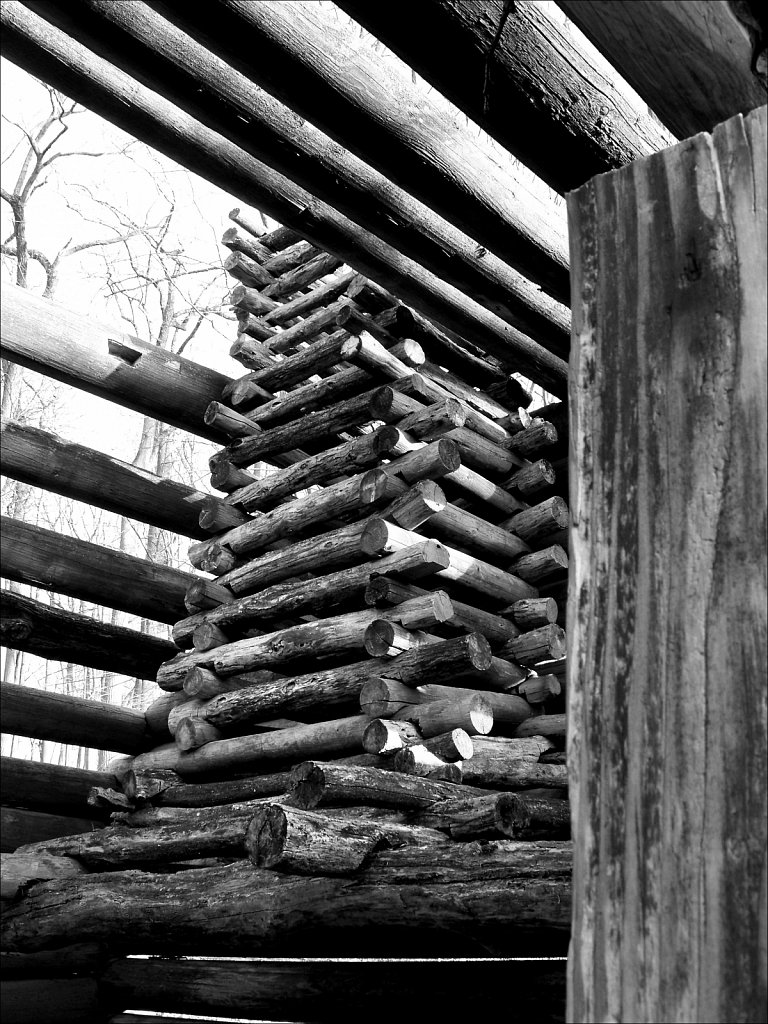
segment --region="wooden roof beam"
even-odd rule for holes
[[[373,49],[372,40],[363,39],[358,26],[332,5],[298,0],[214,0],[203,8],[180,0],[151,4],[223,59],[373,167],[562,301],[569,302],[567,230],[565,211],[547,186],[473,125],[455,107],[425,82],[414,80],[412,69],[389,51]]]
[[[404,19],[397,6],[365,0],[337,0],[339,6],[392,50],[467,115],[558,192],[570,191],[594,176],[674,144],[675,139],[648,110],[647,106],[555,4],[520,0],[511,6],[498,0],[419,0]]]
[[[682,139],[713,129],[715,125],[739,113],[744,114],[766,103],[768,95],[758,75],[753,72],[753,47],[748,31],[732,11],[736,5],[717,0],[605,0],[559,0],[559,5],[578,27],[620,72],[669,129]]]
[[[73,40],[15,0],[0,5],[5,56],[196,173],[297,231],[306,239],[344,259],[354,269],[398,294],[399,298],[444,327],[466,337],[560,397],[567,389],[567,363],[382,241],[252,157]],[[25,356],[32,365],[36,348],[28,337]],[[189,429],[201,434],[201,416]],[[57,365],[58,379],[65,379],[66,371]],[[166,388],[165,400],[178,397]],[[51,334],[52,326],[49,322],[44,333]],[[17,336],[16,349],[24,349]],[[63,311],[71,324],[72,314]],[[7,300],[4,321],[8,321]]]
[[[99,0],[82,0],[73,3],[39,5],[34,9],[70,35],[193,116],[376,235],[554,351],[568,354],[570,318],[567,308],[551,298],[530,281],[450,223],[279,102],[144,3],[104,3]]]

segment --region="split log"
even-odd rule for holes
[[[0,760],[0,773],[3,804],[57,813],[72,813],[73,808],[82,817],[93,816],[87,800],[92,787],[112,788],[116,786],[116,780],[110,773],[93,771],[52,764],[34,762],[19,758],[3,756]]]
[[[29,425],[5,421],[0,427],[0,467],[5,476],[162,528],[194,538],[206,536],[197,521],[204,500],[216,500],[193,488],[165,479],[92,449],[63,439],[53,434]]]
[[[530,373],[558,394],[563,390],[567,368],[565,363],[534,345],[529,339],[470,300],[458,294],[420,266],[322,203],[314,203],[308,193],[187,115],[115,68],[40,18],[16,7],[2,10],[9,53],[46,79],[67,90],[69,96],[88,98],[100,113],[195,170],[283,222],[302,223],[301,231],[313,243],[330,249],[361,273],[378,278],[401,292],[403,299],[448,326],[481,340],[489,349],[509,355],[513,346],[521,351],[520,369],[527,355],[531,357]],[[311,205],[312,217],[305,215]],[[169,133],[169,124],[177,130]]]
[[[2,613],[0,617],[0,642],[3,646],[25,651],[46,659],[82,664],[95,668],[128,674],[141,678],[153,679],[159,666],[177,648],[167,641],[132,630],[59,609],[8,590],[2,589]]]
[[[172,623],[182,614],[185,591],[194,578],[191,574],[152,562],[3,516],[0,520],[4,542],[0,562],[3,575],[13,580],[102,604],[158,621]]]
[[[469,787],[458,787],[450,783],[443,783],[376,769],[351,766],[341,766],[309,761],[295,767],[291,772],[290,795],[296,806],[307,809],[330,805],[358,804],[400,808],[426,808],[443,798],[482,795]]]
[[[403,927],[414,929],[445,927],[471,933],[483,927],[545,928],[567,933],[569,928],[570,844],[512,843],[509,849],[492,850],[472,844],[451,844],[452,858],[436,858],[443,845],[424,847],[414,863],[397,856],[410,848],[377,855],[383,859],[374,876],[365,870],[358,879],[298,878],[256,870],[250,862],[160,875],[138,872],[111,872],[40,883],[4,916],[2,931],[5,949],[28,951],[67,943],[72,937],[109,942],[112,949],[185,952],[265,950],[278,939],[303,929],[333,926],[341,920],[355,928]],[[438,785],[403,776],[412,783]],[[206,893],[203,907],[199,893]]]
[[[209,622],[226,627],[241,628],[249,623],[268,623],[288,615],[305,612],[318,613],[353,599],[367,586],[373,573],[384,573],[416,578],[430,575],[448,564],[449,558],[442,546],[433,541],[424,540],[418,544],[371,563],[365,563],[318,577],[276,584],[254,594],[239,598],[182,620],[174,626],[173,635],[175,642],[181,647],[188,646],[195,630],[200,623]]]

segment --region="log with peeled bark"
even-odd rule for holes
[[[552,377],[551,390],[562,393],[567,366],[470,300],[444,285],[437,277],[325,205],[313,202],[311,195],[193,119],[106,62],[40,18],[19,8],[6,8],[2,11],[9,54],[76,97],[89,98],[102,114],[218,184],[283,222],[301,223],[301,232],[316,244],[330,248],[359,271],[382,280],[426,314],[508,356],[518,349],[522,361],[542,367],[539,377]]]
[[[411,369],[421,366],[427,360],[423,350],[419,343],[412,340],[404,340],[400,345],[387,349],[368,331],[363,330],[355,337],[348,339],[344,344],[341,351],[341,358],[377,375],[396,380],[408,375]]]
[[[393,766],[396,772],[428,778],[438,778],[450,781],[460,783],[463,777],[461,767],[447,761],[430,750],[422,743],[408,745],[397,751],[393,758]]]
[[[449,502],[444,509],[439,510],[425,525],[425,532],[447,542],[454,543],[466,553],[504,562],[518,558],[529,550],[526,543],[509,531],[488,522],[480,516],[475,515]]]
[[[494,478],[509,474],[515,467],[520,465],[522,460],[512,453],[465,426],[461,425],[445,433],[446,437],[454,441],[459,448],[463,462],[476,471],[489,475]]]
[[[264,314],[263,319],[269,325],[284,325],[288,324],[297,317],[305,317],[318,308],[336,300],[344,293],[357,275],[353,270],[338,271],[317,287],[284,303],[278,304]]]
[[[195,667],[188,672],[183,682],[183,691],[190,698],[195,698],[199,700],[208,700],[213,697],[239,689],[247,687],[275,681],[282,678],[281,674],[270,670],[263,670],[226,677],[220,677],[210,670],[199,667]]]
[[[292,802],[300,808],[307,809],[330,805],[360,804],[396,808],[419,809],[428,807],[441,799],[482,795],[482,791],[449,783],[438,782],[376,769],[348,765],[343,766],[314,761],[307,761],[295,767],[290,774],[289,790]]]
[[[322,252],[310,243],[302,239],[289,246],[277,251],[263,262],[263,267],[276,277],[282,277],[316,259]],[[288,288],[292,285],[294,281],[288,281]]]
[[[175,646],[164,640],[124,627],[116,626],[27,598],[10,590],[1,589],[2,611],[0,615],[0,642],[3,646],[24,651],[45,659],[81,664],[93,668],[121,673],[145,679],[153,679],[160,664],[175,652]]]
[[[464,587],[477,592],[496,603],[507,603],[524,598],[537,596],[535,589],[530,585],[484,561],[453,548],[445,546],[450,558],[450,566],[436,574],[440,581],[459,583]],[[381,519],[375,517],[368,520],[361,535],[361,547],[370,555],[389,554],[418,542],[419,535]]]
[[[270,342],[270,353],[285,353],[294,351],[304,343],[311,343],[330,328],[335,328],[335,319],[338,312],[342,307],[343,299],[338,299],[329,305],[315,310],[311,315],[281,332]]]
[[[512,607],[512,614],[516,624],[522,628],[528,629],[547,625],[555,622],[558,614],[557,602],[552,597],[539,597],[541,598],[525,599],[514,603]]]
[[[368,562],[314,578],[279,583],[258,592],[192,615],[176,624],[173,630],[173,639],[180,648],[189,646],[195,629],[203,622],[210,622],[224,627],[242,628],[248,624],[270,623],[287,615],[305,612],[318,613],[356,598],[369,583],[372,575],[385,573],[408,578],[419,578],[430,575],[447,565],[449,560],[442,546],[434,541],[424,540],[418,544],[373,562]],[[515,630],[506,640],[518,634]],[[424,595],[425,590],[411,596]]]
[[[316,281],[338,270],[343,264],[343,260],[328,252],[321,251],[305,263],[282,275],[265,289],[269,297],[276,298],[287,297],[304,289]]]
[[[362,744],[365,752],[373,754],[389,754],[401,749],[408,744],[422,742],[421,735],[414,725],[405,721],[396,722],[383,719],[373,719],[366,728],[363,737]]]
[[[360,695],[360,707],[364,714],[374,717],[388,718],[415,707],[435,702],[470,700],[477,697],[482,698],[482,704],[491,711],[493,725],[516,727],[531,717],[532,709],[525,700],[513,694],[480,691],[462,687],[427,683],[414,688],[390,679],[372,678],[365,683]]]
[[[482,693],[474,693],[468,697],[464,696],[431,701],[422,705],[414,705],[402,707],[390,716],[393,720],[406,721],[413,723],[424,738],[430,738],[457,729],[463,729],[469,736],[484,735],[490,732],[494,724],[493,708]]]
[[[441,833],[422,827],[343,817],[332,817],[310,811],[274,804],[268,804],[256,811],[248,826],[246,841],[248,856],[255,867],[270,869],[289,874],[324,876],[349,875],[358,872],[378,850],[409,845],[427,846],[445,843],[446,839]]]
[[[5,476],[162,528],[196,538],[207,535],[199,526],[198,515],[204,501],[211,497],[193,488],[160,477],[97,451],[63,439],[56,435],[25,424],[6,421],[0,425],[0,468]]]
[[[386,425],[378,430],[346,442],[336,447],[308,457],[277,473],[237,488],[228,495],[227,502],[241,507],[250,512],[265,509],[285,497],[310,486],[325,483],[341,475],[370,468],[385,458],[406,454],[411,448],[404,444],[396,427]]]
[[[446,475],[446,479],[456,488],[470,496],[470,500],[479,499],[495,509],[510,515],[527,508],[527,504],[515,497],[505,489],[470,467],[462,463],[458,468]],[[444,438],[444,443],[455,443]],[[458,457],[461,460],[461,455],[456,445]]]
[[[566,934],[570,925],[570,843],[506,843],[491,844],[439,844],[377,854],[375,866],[352,879],[302,878],[256,869],[250,862],[157,875],[131,871],[100,873],[34,885],[23,900],[9,908],[3,919],[2,936],[5,949],[26,952],[79,940],[108,942],[113,949],[194,953],[269,950],[270,944],[299,930],[331,928],[340,922],[363,933],[381,927],[416,929],[443,927],[474,935],[485,927],[553,929]],[[450,848],[451,856],[439,857],[438,851]],[[398,856],[416,850],[418,856]]]
[[[272,255],[269,250],[250,234],[244,234],[238,231],[237,227],[230,227],[225,230],[221,237],[221,243],[231,250],[243,252],[259,263],[265,263]]]
[[[184,595],[194,576],[185,572],[152,562],[3,516],[0,520],[3,539],[0,567],[6,578],[112,607],[158,621],[172,623],[182,614]]]
[[[483,391],[471,387],[461,376],[444,369],[435,362],[426,360],[418,370],[422,376],[439,385],[491,420],[497,421],[504,420],[508,415],[508,409]]]
[[[531,456],[536,455],[543,449],[549,448],[557,442],[558,438],[557,430],[550,422],[535,419],[530,426],[514,435],[508,443],[510,450],[520,458],[530,460]]]

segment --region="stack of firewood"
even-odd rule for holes
[[[553,906],[567,894],[569,824],[563,696],[568,509],[550,452],[562,460],[565,423],[559,405],[529,413],[530,398],[508,370],[442,331],[376,286],[283,228],[258,237],[248,217],[236,210],[232,217],[247,234],[230,228],[223,240],[233,250],[225,265],[238,282],[231,295],[241,330],[231,352],[248,370],[207,411],[206,420],[233,438],[211,461],[211,483],[227,496],[200,513],[211,539],[192,544],[189,560],[204,574],[186,592],[187,616],[172,629],[180,653],[162,665],[156,679],[163,693],[146,713],[155,731],[166,725],[172,741],[114,765],[124,792],[94,792],[93,801],[116,809],[112,828],[42,844],[45,852],[74,857],[91,868],[182,864],[213,872],[209,885],[218,886],[222,861],[248,857],[256,867],[297,875],[354,875],[367,894],[369,924],[398,917],[388,886],[422,879],[467,881],[470,903],[481,880],[534,876],[555,886],[529,918],[566,928],[568,916]],[[519,900],[486,908],[489,922],[524,914]],[[491,839],[478,869],[479,848],[454,841]]]

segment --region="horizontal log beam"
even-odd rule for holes
[[[22,846],[66,835],[79,834],[100,827],[98,823],[89,818],[64,816],[23,809],[0,806],[0,852],[11,853]]]
[[[69,441],[36,427],[14,422],[3,422],[0,428],[0,469],[7,477],[176,533],[195,538],[204,538],[210,536],[199,524],[199,513],[217,498],[180,483],[162,478],[98,451]]]
[[[535,342],[382,241],[249,155],[60,32],[20,3],[4,3],[0,15],[4,29],[5,55],[143,141],[202,176],[283,223],[299,230],[306,239],[333,253],[367,277],[378,281],[422,314],[438,321],[444,327],[472,339],[477,344],[559,395],[566,391],[567,365]]]
[[[734,10],[754,7],[745,4],[715,3],[698,0],[625,0],[618,4],[608,0],[559,0],[558,4],[578,27],[620,72],[667,127],[683,140],[703,131],[710,131],[719,123],[739,113],[744,114],[766,103],[765,80],[753,71],[761,46],[765,45],[764,33],[756,31],[754,19],[750,34]],[[761,73],[765,75],[764,55]]]
[[[374,875],[363,871],[356,879],[298,878],[256,869],[248,862],[160,875],[113,872],[52,881],[32,886],[26,899],[9,907],[2,920],[3,946],[12,951],[28,951],[74,941],[106,941],[115,949],[184,952],[216,947],[218,954],[248,948],[250,955],[303,928],[329,929],[341,922],[364,933],[381,926],[433,931],[438,926],[476,934],[486,927],[541,928],[567,935],[570,919],[570,843],[510,843],[517,849],[504,857],[491,856],[491,851],[468,843],[460,870],[432,869],[433,880],[424,881],[424,871],[393,851]]]
[[[394,992],[414,1019],[440,1017],[460,1019],[498,1012],[499,1003],[514,991],[515,1013],[521,1020],[563,1017],[565,994],[565,965],[563,961],[407,961],[329,962],[325,960],[286,961],[278,958],[260,959],[255,962],[231,961],[211,962],[152,958],[145,960],[114,960],[99,978],[99,993],[108,1004],[170,1012],[235,1016],[255,1015],[265,1019],[309,1020],[345,1024],[387,1024],[392,1016],[391,1000]],[[150,1018],[136,1016],[135,1024],[139,1023]],[[360,954],[370,951],[367,941]]]
[[[136,754],[145,749],[147,738],[144,715],[140,712],[104,703],[2,682],[0,686],[0,730],[4,733],[31,737],[132,754]]]
[[[340,0],[339,5],[489,134],[558,192],[571,191],[592,177],[671,145],[676,141],[649,112],[645,103],[621,80],[617,72],[553,4],[517,3],[511,9],[497,0],[429,0],[416,6],[407,19],[398,17],[391,6],[356,0]]]
[[[0,760],[0,801],[4,805],[24,807],[37,810],[69,814],[76,812],[85,817],[102,817],[87,803],[91,787],[116,788],[117,784],[114,776],[107,772],[100,772],[3,756]]]
[[[308,121],[299,120],[293,112],[145,4],[96,3],[71,4],[48,15],[60,27],[106,59],[251,154],[463,292],[472,295],[491,311],[560,353],[568,351],[568,309],[538,291],[532,283],[493,254],[478,255],[478,243],[347,150],[335,144]],[[289,341],[281,335],[270,347],[279,350]]]
[[[125,627],[117,626],[51,606],[3,589],[2,594],[2,615],[0,619],[0,640],[3,646],[28,652],[46,659],[81,665],[145,679],[154,679],[159,666],[177,651],[170,642]]]
[[[118,329],[96,323],[92,318],[73,313],[64,306],[13,286],[4,288],[2,323],[0,327],[0,349],[4,358],[74,387],[210,440],[225,441],[226,435],[204,425],[204,413],[210,402],[218,399],[231,378],[133,337]]]
[[[0,555],[0,573],[7,578],[165,623],[172,623],[186,615],[184,597],[187,590],[197,577],[188,573],[26,523],[3,516],[0,520],[4,541]]]
[[[360,45],[359,31],[354,23],[314,4],[294,0],[255,5],[229,0],[216,4],[216,18],[202,17],[187,5],[171,0],[163,6],[178,24],[229,63],[387,177],[562,301],[568,303],[567,232],[563,215],[546,186],[521,170],[504,150],[470,130],[457,110],[425,84],[413,79],[411,69],[391,53]]]

